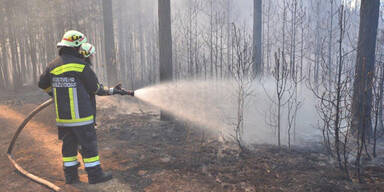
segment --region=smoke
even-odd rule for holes
[[[187,81],[180,81],[160,84],[140,89],[135,92],[135,96],[140,99],[163,110],[170,112],[177,117],[194,123],[209,130],[217,133],[221,133],[225,136],[229,137],[234,134],[234,129],[237,119],[237,89],[235,81],[227,80],[191,80]],[[276,130],[274,125],[278,125],[275,117],[277,109],[274,97],[275,86],[272,80],[266,80],[262,82],[256,80],[248,89],[252,94],[246,99],[244,113],[244,141],[250,144],[256,143],[277,144]],[[298,99],[302,102],[302,106],[299,110],[297,115],[295,140],[293,140],[293,128],[291,140],[294,145],[301,145],[309,142],[320,141],[321,137],[321,133],[316,127],[318,120],[315,107],[316,102],[310,90],[303,86],[299,86],[298,91]],[[282,139],[282,144],[287,144],[288,119],[287,114],[287,107],[283,105],[281,115],[282,127],[281,131]]]

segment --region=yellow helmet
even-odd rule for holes
[[[73,30],[69,30],[71,31],[68,31],[64,34],[62,39],[57,45],[57,47],[78,47],[82,44],[87,42],[87,40],[86,36],[82,33],[78,31]]]
[[[92,55],[95,54],[96,50],[95,52],[95,48],[92,44],[88,43],[85,43],[81,44],[79,51],[79,53],[85,57],[86,58],[87,58]]]

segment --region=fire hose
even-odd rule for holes
[[[12,155],[12,151],[15,143],[22,130],[23,130],[29,121],[38,113],[53,103],[53,99],[52,98],[48,100],[41,104],[33,110],[19,126],[9,145],[7,153],[8,158],[15,168],[22,174],[32,180],[49,188],[55,191],[61,191],[61,188],[54,184],[29,172],[27,171],[23,168],[13,159]]]
[[[34,181],[47,187],[55,191],[61,191],[61,188],[54,184],[29,172],[27,171],[23,168],[13,159],[12,155],[12,151],[15,143],[22,130],[24,129],[27,124],[34,116],[54,102],[52,98],[48,100],[41,104],[33,110],[19,126],[9,145],[7,153],[8,158],[13,165],[20,173]],[[115,87],[119,87],[119,94],[124,95],[129,95],[134,96],[134,91],[128,90],[129,91],[121,90],[121,84],[119,84]]]

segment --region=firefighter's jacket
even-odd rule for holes
[[[100,85],[96,76],[96,75],[85,60],[74,55],[68,54],[63,54],[52,61],[47,67],[44,73],[40,76],[39,87],[47,92],[52,91],[54,100],[57,126],[62,127],[73,127],[87,125],[95,123],[96,108],[95,95],[102,85]]]

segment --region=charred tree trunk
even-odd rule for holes
[[[357,56],[355,70],[355,79],[353,87],[352,110],[352,116],[351,129],[353,133],[357,134],[357,140],[356,171],[359,181],[362,182],[361,173],[362,172],[361,165],[361,160],[364,146],[366,146],[366,140],[370,138],[371,134],[371,122],[372,94],[373,79],[375,71],[375,53],[377,33],[380,1],[378,0],[362,0],[360,10],[360,21],[359,36],[357,50]]]
[[[146,53],[145,46],[145,40],[144,35],[142,18],[143,16],[141,8],[141,1],[138,2],[139,9],[137,14],[138,20],[138,36],[139,40],[140,58],[140,69],[141,75],[140,80],[141,78],[140,86],[145,86],[144,77],[146,70],[146,65],[147,65],[145,53]]]
[[[134,54],[133,53],[130,59],[130,80],[132,89],[135,89],[136,87],[136,83],[135,85],[136,80],[135,71],[135,61],[136,55]],[[136,39],[135,41],[135,37],[133,31],[130,35],[131,43],[130,41],[129,48],[130,52],[132,53],[136,46],[135,45]]]
[[[173,79],[172,53],[172,44],[171,21],[171,11],[170,0],[158,0],[159,30],[159,50],[160,54],[159,58],[160,62],[160,82],[172,81]],[[161,120],[171,120],[170,115],[161,110]]]
[[[210,41],[209,39],[210,45],[209,44],[210,51],[210,76],[212,79],[213,75],[213,0],[210,0],[210,33],[209,37]]]
[[[254,8],[253,35],[253,70],[254,76],[257,76],[262,74],[263,73],[262,52],[262,0],[254,0]]]
[[[125,9],[122,7],[127,6],[124,0],[124,3],[117,8],[118,15],[117,19],[118,31],[118,38],[119,40],[117,44],[118,44],[118,56],[120,69],[119,74],[119,79],[124,83],[122,84],[126,85],[128,80],[127,79],[126,67],[127,63],[127,52],[126,45],[127,33],[126,28],[127,30],[126,23],[123,21],[125,20],[124,11]]]
[[[231,44],[231,0],[227,0],[227,10],[226,16],[227,16],[226,20],[227,28],[227,51],[226,55],[227,61],[228,74],[230,74],[231,69],[230,69],[232,65],[231,60],[231,50],[230,52]]]
[[[297,78],[296,65],[296,43],[297,25],[297,17],[298,11],[297,4],[297,0],[294,0],[292,3],[292,11],[291,20],[292,18],[291,25],[291,36],[290,55],[290,69],[291,77],[296,83]]]
[[[357,51],[357,56],[355,70],[355,78],[353,91],[352,112],[352,122],[351,126],[353,132],[357,131],[361,136],[364,131],[366,136],[370,136],[371,132],[371,113],[372,91],[373,77],[375,72],[374,64],[375,66],[375,50],[378,24],[379,10],[379,0],[361,0],[360,17],[359,37]],[[364,110],[366,112],[362,114]]]
[[[314,68],[313,77],[316,88],[317,89],[318,89],[319,81],[319,72],[321,56],[321,46],[320,27],[320,1],[316,2],[316,23],[315,42],[315,54],[314,52],[315,57]]]
[[[103,5],[103,9],[104,27],[104,36],[105,52],[107,72],[108,85],[111,86],[116,84],[117,82],[117,67],[115,51],[114,34],[113,22],[113,18],[112,1],[110,0],[104,0],[102,1]]]
[[[328,75],[328,89],[332,89],[331,85],[332,81],[331,82],[332,78],[332,59],[333,53],[332,53],[333,35],[333,8],[334,0],[331,0],[330,17],[329,35],[328,48],[328,65],[327,69]]]

